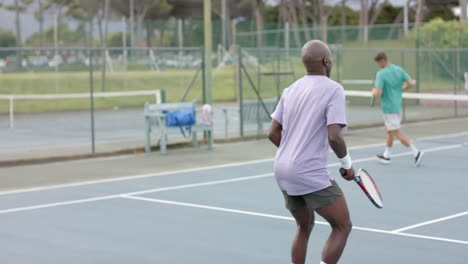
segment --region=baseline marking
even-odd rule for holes
[[[294,221],[292,217],[261,213],[249,211],[226,208],[189,203],[149,198],[134,196],[122,195],[119,197],[126,199],[136,200],[149,202],[156,203],[165,204],[188,207],[210,210],[226,212],[230,213],[254,216],[275,219]],[[425,236],[413,234],[405,233],[398,233],[390,231],[378,229],[353,226],[352,229],[358,230],[376,233],[417,238],[431,240],[454,243],[468,245],[468,241],[457,240],[431,236]],[[328,225],[328,223],[320,221],[315,221],[316,224],[323,225]]]
[[[87,203],[117,198],[120,196],[118,195],[108,195],[110,196],[105,196],[97,197],[82,199],[66,201],[62,202],[50,203],[38,205],[22,207],[12,208],[8,209],[0,210],[0,214],[14,213],[18,212],[34,210],[48,208],[63,206],[77,204]]]
[[[63,188],[76,187],[97,184],[116,182],[156,177],[185,173],[195,172],[207,170],[219,169],[238,166],[248,165],[261,163],[266,162],[270,162],[274,159],[261,159],[251,161],[241,162],[226,164],[210,166],[196,168],[177,170],[159,173],[153,173],[127,176],[115,178],[97,180],[87,181],[49,186],[30,188],[25,189],[8,191],[0,192],[0,196],[3,195],[15,194],[29,192],[58,189]]]
[[[111,195],[94,197],[85,199],[72,200],[68,201],[52,203],[23,207],[12,208],[8,209],[0,210],[0,214],[2,214],[46,208],[75,204],[87,203],[96,201],[116,198],[122,195],[136,195],[159,192],[173,190],[190,188],[235,182],[239,181],[243,181],[273,176],[273,172],[264,174],[249,176],[223,180],[210,181],[198,183],[181,185],[159,188],[143,190],[134,192],[120,193]],[[462,147],[461,143],[456,145],[452,145],[441,147],[437,147],[424,150],[422,151],[429,152],[433,152],[440,151]],[[376,157],[370,157],[354,160],[354,164],[375,160],[376,160]],[[409,152],[403,152],[392,156],[395,157],[409,156],[413,154]],[[337,167],[341,165],[340,163],[333,163],[328,165],[328,168]]]
[[[105,183],[133,180],[148,178],[171,175],[183,173],[197,172],[206,170],[219,169],[238,166],[249,165],[274,161],[273,157],[268,159],[262,159],[250,161],[239,162],[227,164],[217,165],[195,168],[179,170],[170,171],[159,173],[152,173],[136,175],[132,175],[115,178],[85,181],[79,182],[38,187],[28,188],[16,190],[6,191],[0,192],[0,196],[5,195],[39,191],[82,186]],[[468,135],[468,132],[461,132],[463,133],[458,133],[443,135],[432,137],[421,138],[417,138],[416,141],[429,141],[432,139],[448,138],[461,136]],[[386,145],[382,143],[377,143],[351,147],[347,148],[350,150],[356,150],[369,148],[381,146]],[[75,162],[85,162],[80,160]],[[398,142],[394,143],[398,145]],[[67,162],[73,162],[72,160]]]
[[[455,214],[448,216],[435,219],[427,221],[412,225],[397,229],[390,231],[396,233],[400,233],[400,232],[416,228],[432,224],[448,220],[459,217],[463,216],[468,215],[468,211],[467,211],[456,214]]]

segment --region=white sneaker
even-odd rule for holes
[[[415,158],[415,166],[418,167],[421,165],[423,154],[424,156],[424,152],[421,151],[420,150]]]
[[[391,162],[390,158],[387,158],[382,155],[377,155],[377,157],[379,161],[380,162],[384,164],[391,164]]]

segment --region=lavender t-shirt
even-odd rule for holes
[[[332,178],[327,169],[328,153],[329,146],[327,125],[335,124],[346,125],[345,98],[343,87],[338,83],[325,76],[307,75],[297,81],[284,91],[276,109],[272,117],[282,125],[282,132],[281,143],[275,158],[274,171],[277,182],[281,190],[285,191],[290,195],[301,195],[318,191],[330,186]]]

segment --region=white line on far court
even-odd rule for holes
[[[170,171],[159,173],[153,173],[137,175],[133,175],[114,178],[95,180],[86,181],[48,186],[38,187],[29,188],[9,191],[0,192],[0,196],[14,194],[31,192],[49,190],[64,188],[83,186],[97,184],[116,182],[122,181],[133,180],[148,178],[178,174],[184,173],[197,172],[206,170],[219,169],[240,166],[257,164],[260,163],[271,162],[274,160],[271,158],[267,159],[263,159],[248,161],[202,167]],[[468,135],[468,132],[458,133],[442,135],[433,137],[419,138],[415,139],[418,141],[427,141],[432,139],[449,138],[461,136]],[[357,150],[376,147],[385,145],[382,142],[377,144],[371,144],[349,147],[348,150]],[[71,160],[66,162],[72,162]]]
[[[12,208],[8,209],[0,210],[0,214],[16,213],[17,212],[28,211],[40,209],[56,207],[69,205],[78,204],[88,203],[93,202],[107,200],[117,198],[120,196],[118,195],[111,195],[107,196],[95,197],[90,198],[74,200],[52,203],[36,205],[23,207]]]
[[[273,159],[262,159],[250,161],[226,164],[194,168],[178,170],[159,173],[153,173],[120,177],[116,178],[105,179],[88,181],[72,183],[49,186],[31,188],[9,191],[0,192],[0,196],[3,195],[15,194],[29,192],[48,190],[64,188],[75,187],[97,184],[116,182],[123,181],[165,176],[177,174],[196,172],[200,171],[218,169],[240,166],[247,165],[269,162],[273,161]]]
[[[205,182],[164,187],[131,192],[114,194],[105,196],[94,197],[85,199],[74,200],[52,203],[23,207],[12,208],[0,210],[0,214],[12,213],[17,212],[33,210],[45,208],[55,207],[74,204],[78,204],[111,199],[124,195],[137,195],[167,191],[199,187],[204,186],[215,185],[236,182],[244,181],[268,177],[273,177],[273,172],[264,174],[242,177],[233,178],[224,180],[209,181]],[[426,152],[433,152],[462,147],[461,143],[456,145],[451,145],[443,147],[437,147],[424,150]],[[368,158],[357,159],[352,162],[355,164],[371,161],[376,159],[376,157],[366,157]],[[413,155],[410,151],[393,155],[393,157],[400,157]],[[336,167],[340,166],[340,163],[333,163],[328,165],[328,168]]]
[[[468,132],[459,132],[461,133],[456,133],[444,135],[429,136],[418,138],[417,137],[417,141],[428,141],[440,139],[444,139],[458,137],[468,136]]]
[[[210,210],[217,211],[226,212],[236,214],[255,216],[267,218],[283,220],[294,221],[293,217],[289,217],[278,215],[268,214],[249,211],[234,209],[220,207],[210,206],[198,204],[188,203],[166,200],[157,199],[134,196],[122,195],[121,198],[143,201],[155,203],[165,204],[188,207]],[[422,239],[431,240],[454,243],[468,245],[468,241],[457,240],[431,236],[427,236],[405,233],[398,233],[390,231],[378,229],[361,227],[357,226],[353,226],[353,229],[358,230],[376,233],[417,238]],[[320,221],[315,221],[316,224],[323,225],[328,225],[328,223]]]
[[[390,232],[399,233],[408,230],[424,226],[440,222],[463,216],[468,215],[468,211],[467,211],[456,214],[455,214],[448,216],[435,219],[428,221],[423,222],[409,226],[408,226],[394,230],[393,230]]]

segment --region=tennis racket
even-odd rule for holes
[[[355,176],[354,180],[359,186],[373,204],[378,208],[383,208],[383,200],[379,190],[375,182],[372,177],[367,171],[363,169],[359,169],[358,173]],[[340,168],[340,173],[342,176],[346,175],[346,171],[344,168]]]

